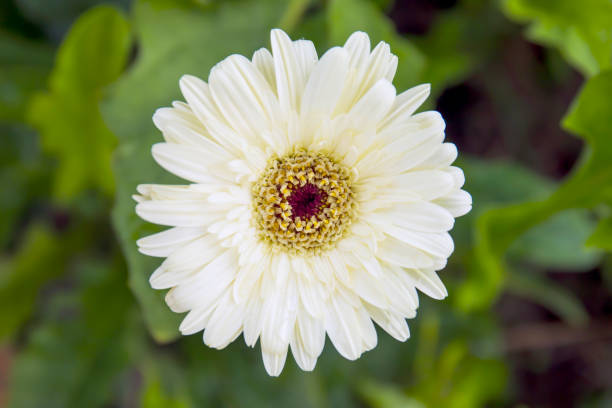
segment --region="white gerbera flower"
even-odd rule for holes
[[[192,76],[181,77],[180,86],[187,103],[174,102],[172,108],[160,108],[152,118],[167,142],[153,145],[152,155],[163,168],[193,183],[181,186],[139,185],[136,212],[146,221],[174,227],[137,241],[142,254],[167,258],[149,279],[154,289],[171,289],[166,296],[167,305],[176,313],[188,312],[179,329],[185,335],[204,330],[204,343],[221,350],[243,333],[246,344],[253,347],[259,338],[265,367],[270,376],[280,375],[290,346],[297,364],[304,370],[312,370],[324,346],[326,332],[340,354],[351,361],[377,345],[377,335],[372,320],[400,342],[410,337],[406,319],[414,317],[418,306],[417,289],[434,298],[443,299],[448,293],[435,272],[443,268],[454,247],[449,232],[456,218],[471,209],[471,196],[461,189],[464,179],[461,169],[450,166],[458,154],[453,144],[443,143],[445,122],[436,111],[413,113],[429,94],[429,85],[420,85],[397,95],[392,83],[398,60],[383,41],[371,51],[369,38],[364,32],[354,32],[343,47],[332,48],[319,59],[311,41],[292,41],[281,29],[271,31],[272,54],[266,48],[255,51],[252,60],[232,54],[213,68],[207,83]]]

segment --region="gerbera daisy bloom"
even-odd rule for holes
[[[311,41],[292,41],[281,29],[271,31],[271,51],[261,48],[250,59],[233,54],[212,68],[207,82],[186,74],[179,83],[186,102],[174,102],[172,107],[158,109],[152,118],[166,140],[153,146],[152,155],[162,167],[188,181],[188,185],[139,185],[135,212],[146,221],[174,228],[138,240],[141,253],[166,258],[149,280],[153,289],[170,289],[165,300],[174,313],[188,312],[179,329],[185,336],[204,330],[203,340],[208,346],[222,349],[242,334],[250,347],[259,339],[265,367],[270,376],[280,375],[289,347],[302,370],[312,370],[323,348],[326,334],[340,354],[351,361],[378,344],[374,322],[401,342],[410,337],[406,319],[415,317],[419,299],[416,289],[439,300],[448,294],[436,271],[443,268],[454,247],[449,233],[455,218],[471,210],[471,196],[463,190],[463,171],[450,165],[458,155],[454,144],[443,143],[445,123],[437,111],[414,113],[429,94],[429,85],[419,85],[398,95],[391,82],[399,61],[384,41],[371,50],[369,37],[363,32],[353,33],[343,47],[332,48],[319,58]]]

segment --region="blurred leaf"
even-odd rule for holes
[[[376,5],[366,0],[330,0],[327,12],[330,43],[334,45],[342,45],[353,32],[360,30],[366,32],[370,37],[373,48],[380,40],[389,43],[392,51],[400,59],[394,82],[399,92],[416,85],[420,82],[426,63],[425,57],[411,42],[397,33],[393,24]]]
[[[38,145],[37,134],[30,128],[17,124],[0,124],[0,133],[2,137],[3,145],[0,151],[0,183],[8,194],[0,194],[0,249],[12,244],[15,239],[14,230],[23,222],[24,216],[36,202],[47,196],[49,192],[48,186],[49,182],[48,168],[50,164],[42,155]]]
[[[462,340],[455,340],[444,347],[434,368],[428,377],[411,387],[412,395],[421,400],[429,407],[451,408],[474,407],[488,406],[490,402],[495,401],[502,395],[506,387],[507,375],[506,370],[502,362],[491,359],[483,359],[473,356],[466,345]]]
[[[535,226],[517,239],[508,250],[508,256],[513,259],[526,261],[535,266],[554,269],[560,271],[586,271],[596,266],[601,260],[601,251],[586,248],[585,242],[596,226],[590,215],[586,210],[578,209],[573,209],[560,212],[549,219]]]
[[[502,161],[482,160],[465,156],[458,165],[464,169],[466,177],[466,189],[473,196],[474,206],[472,212],[465,217],[459,219],[453,232],[456,241],[457,251],[461,255],[470,248],[470,243],[473,239],[471,219],[478,217],[482,212],[494,205],[515,203],[526,199],[531,200],[542,199],[554,191],[556,184],[519,164]],[[576,209],[560,212],[517,239],[507,253],[512,260],[521,261],[544,268],[552,268],[571,271],[588,269],[594,267],[601,257],[600,251],[586,249],[583,244],[595,225],[588,210]]]
[[[52,63],[52,51],[49,47],[19,38],[4,32],[0,31],[0,121],[20,122],[24,120],[24,113],[28,100],[33,93],[43,88]]]
[[[588,143],[575,170],[553,193],[543,200],[533,201],[492,209],[482,214],[478,219],[476,225],[476,242],[473,265],[469,272],[469,278],[457,294],[458,304],[465,310],[487,307],[499,291],[506,275],[504,270],[503,257],[509,246],[520,236],[530,229],[562,211],[573,208],[591,208],[601,202],[609,202],[612,195],[612,144],[609,139],[612,134],[612,106],[609,102],[609,96],[612,92],[612,71],[607,71],[590,79],[583,88],[563,121],[563,126],[570,131],[583,137]]]
[[[53,54],[50,47],[24,39],[0,30],[0,133],[3,143],[0,153],[0,182],[7,193],[0,196],[0,248],[4,247],[13,239],[11,235],[15,226],[22,220],[22,216],[33,199],[47,194],[47,163],[40,154],[36,137],[32,129],[23,125],[27,103],[34,92],[44,88],[47,75],[51,67]]]
[[[278,26],[286,32],[291,33],[301,20],[303,15],[312,2],[312,0],[290,0],[283,15],[280,20]]]
[[[589,317],[584,307],[578,298],[570,291],[551,280],[541,275],[528,270],[520,273],[517,269],[508,274],[507,286],[509,291],[532,301],[545,307],[570,324],[581,325],[587,322]]]
[[[522,22],[531,22],[527,35],[535,41],[553,47],[557,47],[568,61],[586,75],[590,76],[608,68],[612,65],[612,9],[612,3],[607,0],[585,0],[581,1],[569,0],[504,0],[504,11],[509,17]]]
[[[368,405],[374,408],[424,408],[427,407],[417,400],[411,398],[398,388],[393,386],[381,384],[372,381],[368,381],[359,386],[359,392],[368,403]]]
[[[17,408],[74,408],[107,406],[117,396],[113,391],[122,381],[121,375],[130,359],[137,355],[131,342],[136,338],[134,331],[140,327],[131,317],[130,306],[130,295],[124,285],[122,267],[98,260],[93,260],[77,269],[81,280],[76,287],[56,294],[45,310],[43,324],[35,328],[26,346],[15,360],[11,375],[11,392],[8,408]]]
[[[185,400],[180,397],[177,398],[166,395],[159,381],[152,380],[146,386],[142,399],[141,408],[187,408],[191,405]]]
[[[97,105],[102,97],[102,88],[116,79],[125,66],[130,44],[129,26],[124,17],[114,8],[103,6],[87,12],[76,22],[59,50],[55,66],[50,79],[50,91],[35,96],[30,107],[29,120],[41,133],[43,148],[59,159],[54,189],[56,197],[63,201],[71,199],[84,189],[95,187],[110,195],[113,190],[113,179],[110,167],[110,156],[116,140],[104,124]]]
[[[154,352],[156,354],[151,355],[144,365],[145,384],[141,396],[141,408],[188,408],[192,406],[188,394],[184,368],[178,365],[176,359],[171,358]]]
[[[65,272],[71,252],[79,249],[82,240],[74,230],[61,235],[53,234],[47,227],[40,225],[34,225],[29,228],[18,253],[11,260],[4,260],[0,265],[0,339],[12,335],[23,323],[29,316],[39,293],[40,288],[48,281],[59,276]]]
[[[612,251],[612,216],[604,219],[600,220],[595,230],[586,242],[587,246],[595,247],[603,249],[608,251]]]
[[[20,10],[29,20],[42,26],[50,37],[57,38],[64,34],[74,20],[87,10],[97,5],[104,4],[127,7],[132,0],[15,0]]]
[[[151,117],[156,108],[170,105],[173,99],[180,99],[178,81],[182,74],[191,74],[206,78],[211,67],[229,54],[240,53],[250,56],[255,50],[268,44],[269,30],[277,24],[284,10],[284,2],[280,0],[233,2],[224,2],[217,7],[206,12],[196,8],[174,9],[159,6],[159,1],[142,1],[136,3],[134,11],[134,21],[140,43],[140,55],[134,67],[114,88],[108,103],[104,107],[105,118],[120,141],[115,156],[114,169],[117,180],[117,198],[113,214],[113,222],[118,234],[129,265],[129,284],[141,305],[147,323],[155,339],[160,342],[167,342],[177,338],[180,316],[171,312],[163,302],[163,293],[150,289],[148,278],[160,261],[137,253],[135,240],[155,231],[152,227],[136,216],[131,196],[139,183],[164,183],[185,184],[154,163],[150,151],[152,145],[162,140],[161,133],[155,129]]]
[[[470,354],[468,347],[462,340],[454,340],[443,349],[430,371],[422,376],[407,389],[403,390],[395,386],[379,384],[371,381],[366,382],[360,386],[359,391],[362,396],[373,408],[410,408],[414,407],[447,408],[479,407],[488,406],[502,397],[506,388],[507,374],[503,362],[492,359],[482,359]]]
[[[465,188],[474,198],[474,208],[478,214],[493,204],[519,202],[526,199],[539,199],[544,198],[554,190],[554,183],[522,165],[517,163],[500,160],[484,160],[468,156],[459,159],[459,166],[463,169],[466,176]],[[503,179],[503,183],[495,182]]]

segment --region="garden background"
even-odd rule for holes
[[[13,408],[128,407],[161,408],[215,407],[553,407],[612,407],[612,2],[608,0],[225,0],[2,0],[0,12],[0,405]],[[328,343],[313,373],[302,373],[290,357],[280,378],[267,377],[259,354],[237,341],[222,351],[207,349],[199,334],[179,339],[179,315],[172,314],[163,303],[163,293],[150,289],[147,278],[160,261],[137,253],[135,240],[158,229],[136,217],[131,196],[138,183],[175,181],[152,161],[150,146],[162,138],[150,119],[155,109],[180,98],[178,80],[185,72],[206,78],[212,65],[231,53],[248,55],[269,43],[269,29],[283,27],[292,37],[312,39],[320,54],[332,45],[341,45],[353,30],[368,31],[374,42],[387,41],[400,61],[395,83],[399,91],[423,82],[433,84],[429,107],[439,110],[447,121],[447,139],[458,146],[474,211],[458,220],[452,234],[457,247],[441,277],[450,291],[443,302],[422,298],[418,316],[410,321],[411,339],[402,344],[379,331],[379,346],[354,362],[343,360]]]

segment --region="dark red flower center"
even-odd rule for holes
[[[303,186],[299,186],[293,189],[287,200],[292,209],[292,218],[300,217],[308,219],[313,215],[317,214],[320,208],[325,201],[326,197],[326,193],[313,184],[308,183]]]

